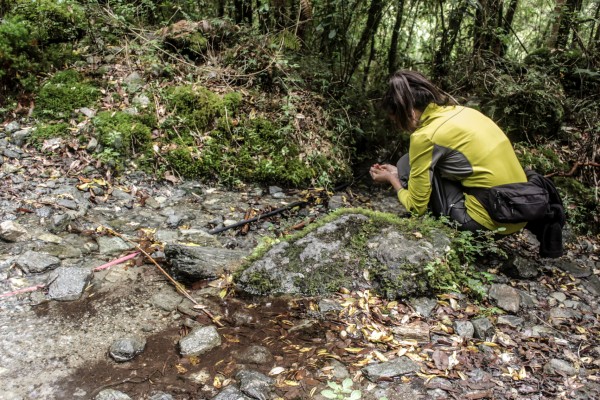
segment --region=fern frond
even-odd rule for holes
[[[311,0],[300,0],[300,2],[301,16],[303,20],[308,20],[312,18],[312,5]]]

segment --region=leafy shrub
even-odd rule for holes
[[[42,87],[38,93],[36,105],[36,113],[49,116],[66,116],[77,108],[93,106],[99,97],[100,91],[92,85],[83,81],[78,72],[74,70],[66,70],[57,73],[46,83]]]
[[[13,7],[5,16],[0,25],[0,80],[10,89],[14,89],[19,86],[31,91],[34,87],[37,75],[60,65],[73,58],[73,52],[67,43],[81,37],[84,32],[85,15],[82,7],[74,0],[57,1],[53,0],[18,0]]]

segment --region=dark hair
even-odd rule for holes
[[[439,89],[419,72],[407,70],[399,70],[390,77],[388,90],[384,96],[383,101],[383,106],[400,128],[407,131],[413,131],[416,127],[416,122],[413,117],[413,109],[423,112],[430,103],[435,103],[439,105],[444,105],[448,104],[448,99]]]

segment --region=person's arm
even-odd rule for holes
[[[409,156],[411,168],[410,172],[408,190],[400,190],[397,197],[407,210],[421,215],[425,213],[430,199],[432,173],[431,169],[433,150],[434,146],[428,136],[423,134],[413,134],[410,141]]]

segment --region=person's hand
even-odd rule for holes
[[[379,164],[375,164],[371,166],[369,171],[372,178],[375,182],[382,183],[390,183],[395,176],[397,179],[397,172],[396,168],[388,164],[381,165]]]

